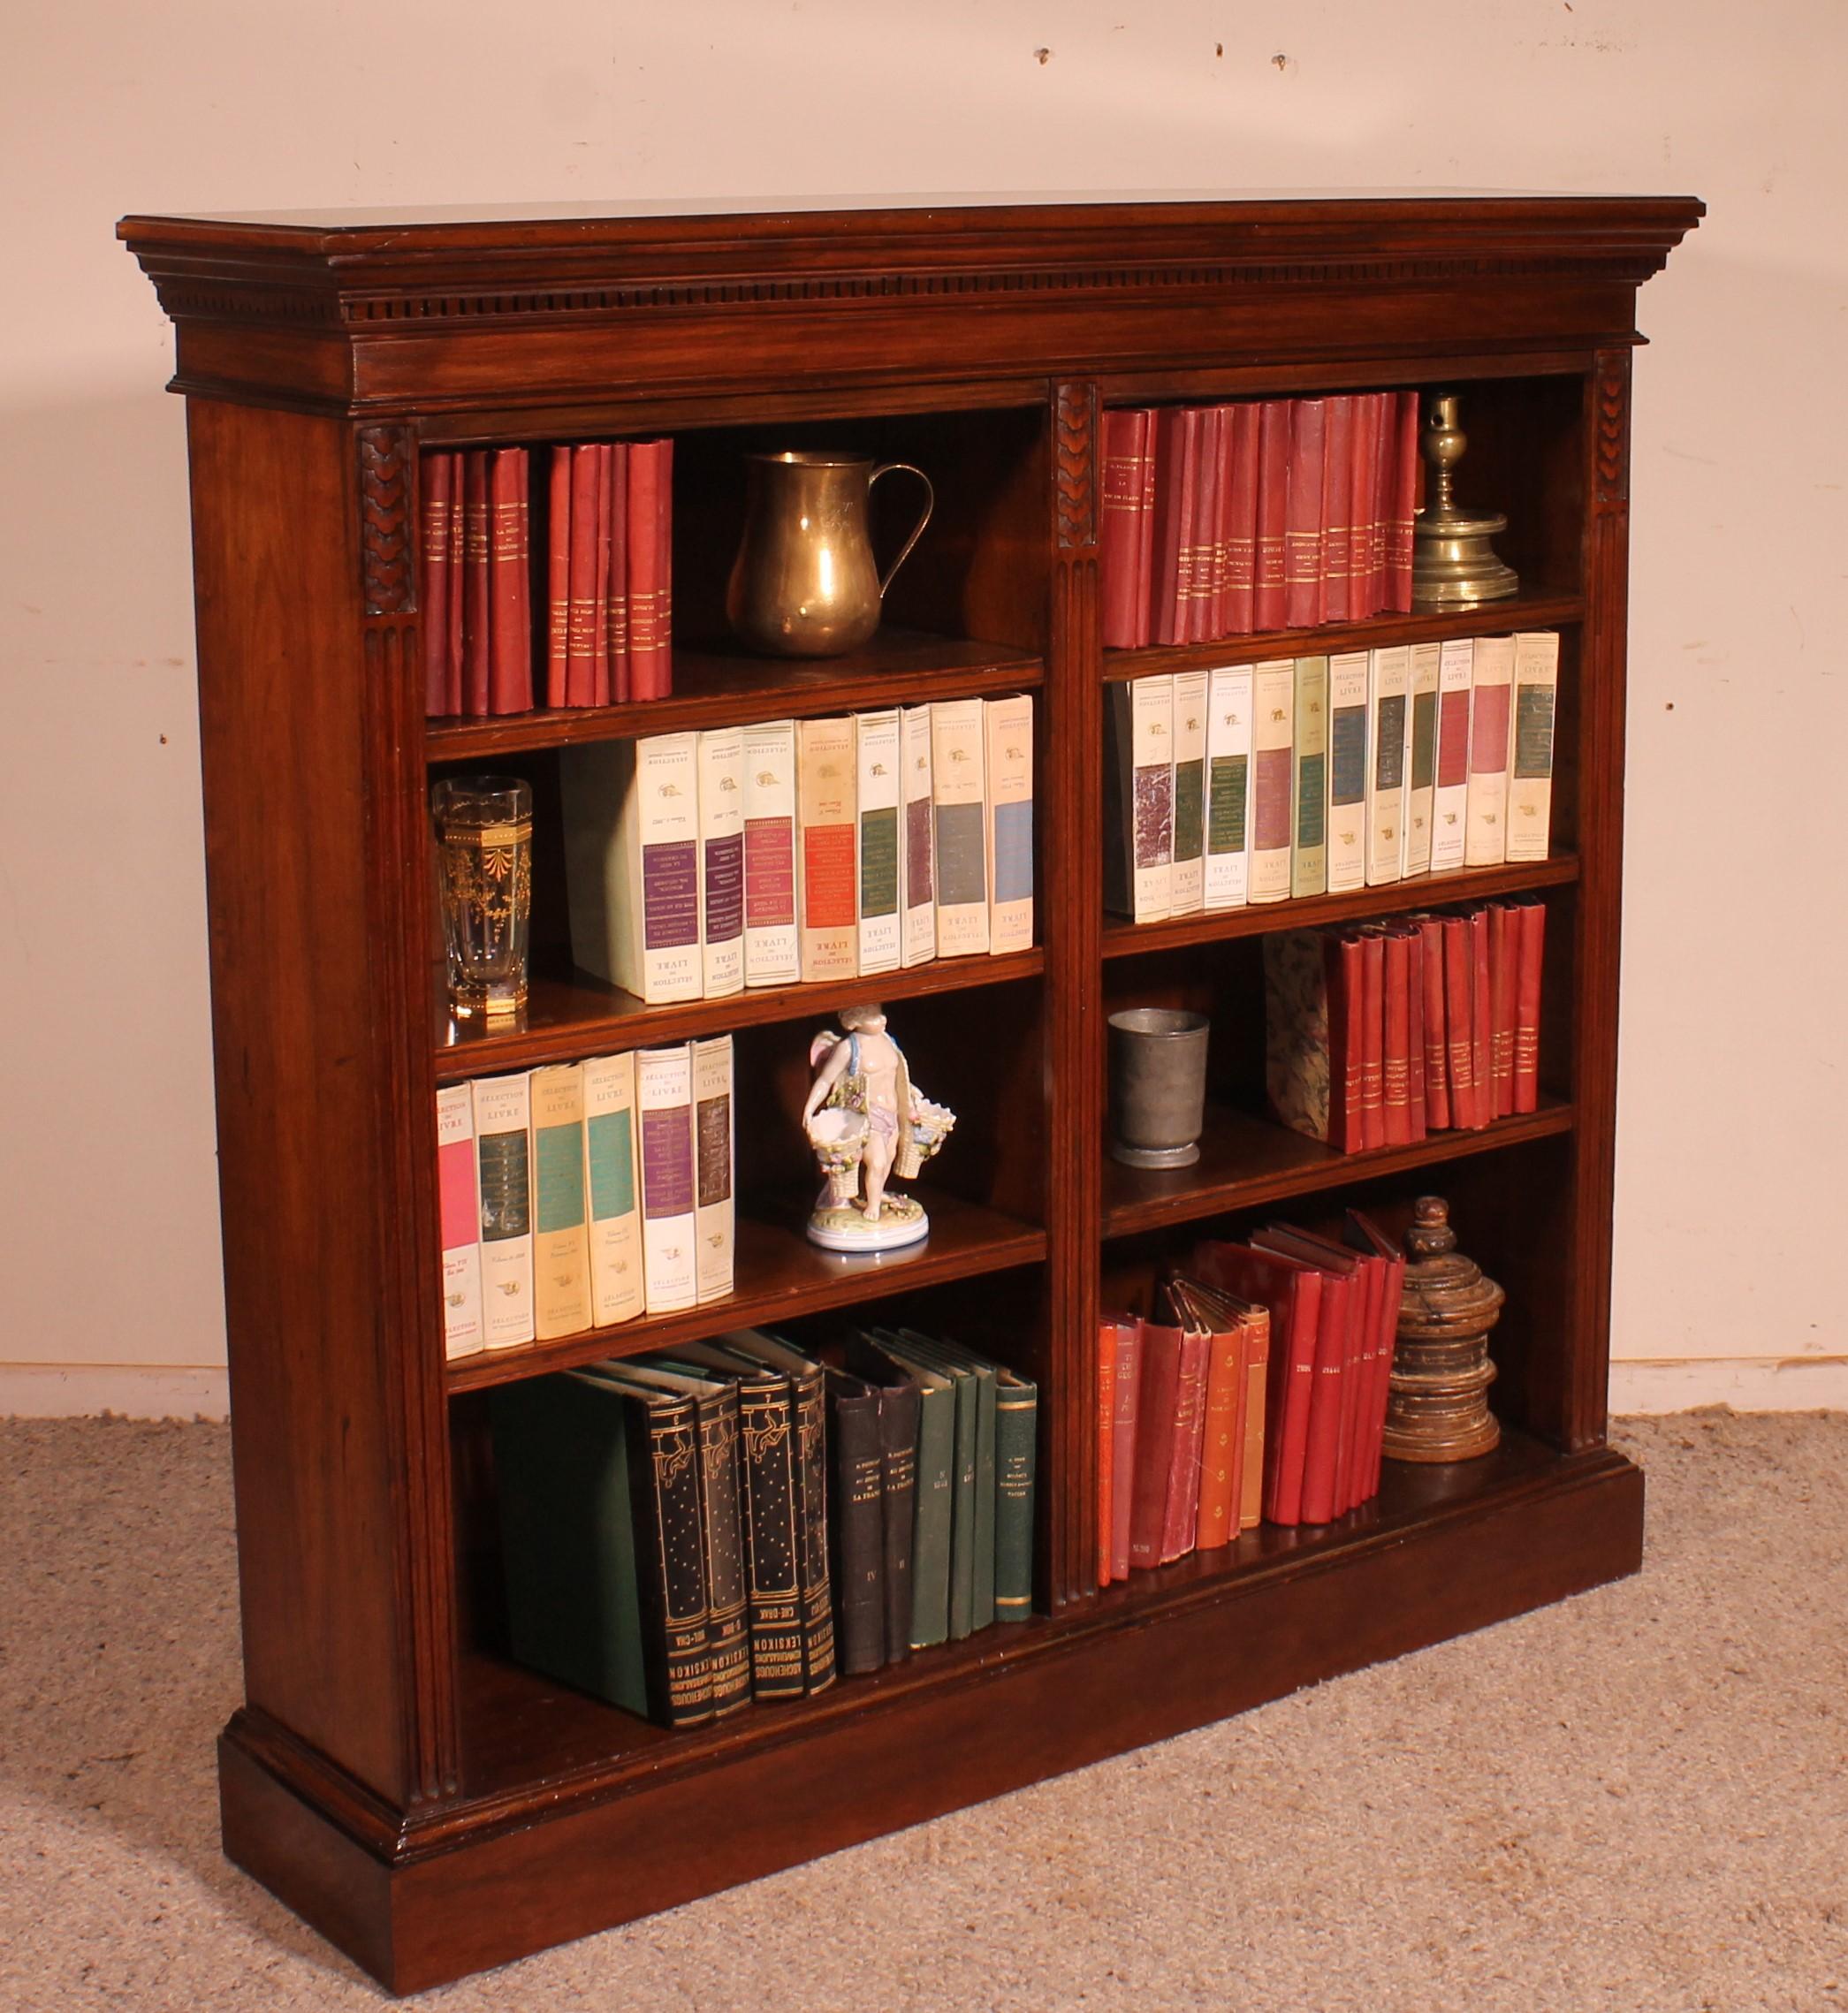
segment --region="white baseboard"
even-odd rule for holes
[[[107,1412],[136,1418],[224,1419],[228,1415],[228,1386],[225,1368],[152,1365],[0,1364],[0,1417],[55,1417],[98,1415]]]
[[[1608,1403],[1612,1414],[1664,1414],[1722,1403],[1741,1411],[1848,1410],[1848,1356],[1616,1361],[1611,1364]]]

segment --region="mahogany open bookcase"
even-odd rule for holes
[[[735,215],[648,209],[128,219],[119,227],[174,322],[189,431],[218,1118],[247,1697],[220,1741],[223,1834],[227,1853],[392,1989],[422,1988],[1090,1762],[1635,1570],[1641,1558],[1643,1477],[1606,1444],[1620,892],[1631,377],[1636,292],[1702,213],[1688,198],[1390,197],[1002,203]],[[506,1652],[486,1387],[754,1323],[863,1306],[992,1345],[1040,1387],[1034,1615],[800,1699],[670,1732],[521,1668]],[[433,943],[432,777],[483,763],[531,778],[543,829],[560,748],[575,741],[1024,689],[1036,697],[1036,943],[856,982],[651,1007],[570,970],[542,832],[535,868],[533,997],[513,1030],[453,1036]],[[1502,1446],[1449,1467],[1388,1464],[1380,1496],[1331,1525],[1258,1531],[1098,1591],[1098,1321],[1202,1234],[1237,1234],[1283,1204],[1307,1223],[1362,1202],[1396,1227],[1432,1187],[1508,1303],[1494,1338]],[[1550,858],[1137,926],[1105,915],[1100,811],[1107,685],[1145,672],[1540,627],[1561,634]],[[1134,652],[1101,647],[1100,437],[1109,406],[1440,386],[1464,397],[1463,500],[1505,511],[1518,601]],[[445,1364],[434,1162],[440,1084],[734,1029],[739,1043],[737,1291],[714,1305]],[[1344,1156],[1273,1124],[1236,1067],[1218,1080],[1197,1166],[1137,1173],[1104,1153],[1105,1021],[1119,1005],[1205,1003],[1235,1062],[1263,1021],[1262,934],[1519,892],[1548,908],[1540,1108],[1488,1127]],[[635,437],[675,439],[673,695],[597,709],[426,723],[416,566],[420,449]],[[778,663],[727,645],[721,610],[747,450],[818,444],[916,462],[936,482],[938,511],[864,649],[833,660]],[[875,1265],[829,1257],[801,1235],[813,1180],[789,1175],[791,1058],[835,1006],[887,998],[920,1078],[962,1114],[928,1185],[929,1242]]]

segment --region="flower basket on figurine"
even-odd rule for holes
[[[868,1120],[864,1113],[843,1107],[828,1107],[816,1113],[808,1124],[808,1136],[831,1195],[838,1204],[848,1201],[858,1184],[858,1174],[868,1131]]]
[[[906,1181],[916,1179],[924,1166],[940,1148],[954,1126],[955,1117],[948,1109],[920,1096],[915,1099],[911,1126],[900,1148],[894,1169],[894,1177]]]

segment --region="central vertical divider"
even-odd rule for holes
[[[1043,905],[1046,968],[1049,1360],[1056,1380],[1050,1448],[1053,1488],[1044,1584],[1053,1609],[1096,1591],[1097,1468],[1097,1298],[1100,1226],[1101,1045],[1101,859],[1096,808],[1101,759],[1101,649],[1099,597],[1099,401],[1094,380],[1058,381],[1052,386],[1053,485],[1050,532],[1052,612],[1046,666],[1043,771],[1046,779]]]

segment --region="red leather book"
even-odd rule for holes
[[[1478,1130],[1491,1124],[1495,1113],[1493,1077],[1493,1010],[1488,910],[1485,908],[1472,911],[1469,918],[1472,970],[1472,1060],[1473,1083],[1473,1124]]]
[[[1299,1261],[1249,1245],[1207,1242],[1195,1247],[1190,1273],[1212,1288],[1266,1308],[1270,1318],[1269,1375],[1266,1399],[1263,1513],[1268,1522],[1292,1526],[1301,1522],[1302,1494],[1319,1326],[1321,1274]]]
[[[1232,1542],[1238,1534],[1243,1446],[1243,1408],[1246,1388],[1242,1324],[1234,1310],[1217,1295],[1186,1280],[1176,1280],[1170,1290],[1177,1305],[1206,1339],[1206,1361],[1200,1451],[1197,1465],[1198,1503],[1194,1542],[1197,1550],[1216,1550]]]
[[[1403,613],[1411,611],[1416,500],[1418,475],[1419,396],[1416,391],[1402,391],[1396,395],[1395,439],[1392,464],[1392,494],[1387,544],[1387,582],[1390,610]]]
[[[652,665],[652,697],[665,698],[672,695],[673,522],[673,440],[667,437],[657,443],[657,566],[658,596],[656,642]]]
[[[1169,1563],[1194,1549],[1197,1529],[1210,1338],[1164,1295],[1164,1311],[1172,1314],[1180,1328],[1182,1341],[1174,1436],[1170,1451],[1167,1490],[1162,1529],[1160,1563]]]
[[[1137,1470],[1136,1459],[1143,1356],[1141,1323],[1134,1317],[1117,1318],[1116,1380],[1113,1422],[1114,1450],[1112,1487],[1111,1572],[1113,1579],[1124,1579],[1129,1571],[1133,1499]]]
[[[1359,1440],[1370,1385],[1373,1335],[1368,1318],[1377,1312],[1377,1292],[1370,1283],[1369,1261],[1327,1238],[1286,1225],[1274,1225],[1253,1236],[1253,1243],[1312,1265],[1323,1274],[1321,1320],[1325,1332],[1337,1308],[1342,1326],[1338,1341],[1329,1333],[1319,1333],[1314,1405],[1321,1406],[1332,1393],[1335,1412],[1333,1427],[1335,1450],[1329,1516],[1311,1515],[1309,1485],[1305,1478],[1304,1522],[1326,1522],[1344,1514],[1358,1498],[1352,1493],[1359,1477]],[[1324,1371],[1331,1358],[1339,1362],[1339,1383],[1325,1382]],[[1313,1411],[1311,1422],[1312,1454],[1318,1428]]]
[[[1114,1452],[1114,1422],[1118,1325],[1114,1317],[1099,1322],[1098,1359],[1097,1491],[1097,1584],[1101,1589],[1112,1584],[1111,1561]]]
[[[1146,409],[1142,468],[1142,488],[1137,531],[1135,611],[1138,646],[1149,645],[1153,636],[1152,615],[1154,588],[1154,535],[1156,498],[1159,476],[1157,465],[1158,415],[1155,407]]]
[[[571,449],[566,705],[575,708],[592,706],[596,702],[596,611],[597,585],[596,569],[600,528],[597,453],[595,445],[584,444]]]
[[[1531,1113],[1537,1110],[1539,1049],[1546,907],[1537,901],[1520,905],[1514,909],[1517,965],[1512,1109],[1516,1113]]]
[[[609,599],[613,505],[614,456],[609,444],[597,444],[591,449],[596,463],[597,528],[592,579],[592,629],[589,660],[592,706],[609,705],[613,696],[610,671],[611,608]]]
[[[1444,984],[1442,919],[1434,915],[1419,915],[1413,919],[1419,937],[1419,969],[1418,989],[1422,1022],[1422,1070],[1427,1128],[1432,1130],[1447,1129],[1453,1124],[1449,1084],[1449,1069],[1445,1039],[1446,1021]]]
[[[1372,513],[1370,551],[1373,601],[1375,611],[1385,611],[1393,606],[1388,563],[1390,516],[1393,507],[1396,394],[1388,391],[1374,394],[1379,411],[1379,429],[1373,444],[1374,505]]]
[[[450,513],[450,542],[445,624],[448,657],[445,714],[460,717],[464,708],[465,605],[468,574],[466,561],[466,490],[465,456],[459,451],[450,452],[452,506]]]
[[[1269,1310],[1255,1303],[1238,1302],[1243,1316],[1243,1348],[1247,1389],[1242,1409],[1243,1436],[1238,1520],[1240,1531],[1257,1528],[1262,1518],[1271,1320]]]
[[[484,717],[489,713],[491,637],[491,598],[490,584],[491,565],[489,451],[471,450],[462,452],[464,518],[463,691],[460,711],[469,717]]]
[[[605,591],[607,607],[607,685],[610,703],[625,703],[634,696],[629,660],[628,539],[627,531],[628,444],[616,442],[608,448],[609,461],[605,507],[608,533],[608,568]]]
[[[490,474],[492,551],[490,581],[491,623],[490,657],[490,710],[497,716],[529,710],[532,706],[529,454],[524,447],[492,451]]]
[[[445,450],[422,454],[419,463],[421,494],[419,550],[420,566],[419,598],[426,715],[437,718],[448,712],[448,639],[447,627],[452,512],[453,508],[454,456]]]
[[[1357,936],[1337,937],[1331,933],[1327,939],[1326,991],[1328,1032],[1328,1145],[1343,1153],[1359,1152],[1365,1144],[1364,1091],[1365,1088],[1363,946]]]
[[[1148,640],[1141,632],[1145,617],[1145,603],[1138,606],[1137,589],[1145,460],[1152,413],[1141,408],[1107,408],[1103,421],[1100,551],[1103,644],[1108,648],[1136,648]]]
[[[1200,536],[1197,551],[1190,628],[1190,641],[1210,641],[1222,636],[1226,598],[1226,477],[1228,407],[1221,405],[1205,407],[1200,414],[1200,430],[1198,515]]]
[[[1155,431],[1156,487],[1151,611],[1151,639],[1159,645],[1187,642],[1189,609],[1197,539],[1199,407],[1173,406],[1158,411]]]
[[[1291,444],[1291,399],[1263,400],[1259,408],[1259,445],[1254,620],[1258,631],[1281,630],[1287,624],[1286,530]]]
[[[1322,619],[1323,576],[1321,498],[1327,401],[1316,397],[1293,401],[1285,523],[1286,624],[1291,627],[1313,626]]]
[[[1384,961],[1382,1105],[1385,1144],[1409,1144],[1412,1138],[1411,1082],[1413,1052],[1411,1032],[1411,941],[1403,934],[1391,929],[1382,932],[1381,950]]]
[[[1351,548],[1350,513],[1351,504],[1350,474],[1356,399],[1349,395],[1331,395],[1325,399],[1324,449],[1321,506],[1322,620],[1337,621],[1359,618],[1351,603],[1350,586]]]
[[[1362,1146],[1369,1149],[1387,1144],[1386,1117],[1384,1105],[1385,978],[1384,943],[1379,934],[1363,930],[1357,938],[1361,947],[1361,969]]]
[[[574,450],[563,444],[551,448],[549,473],[547,540],[547,647],[546,704],[553,709],[567,705],[572,467]]]
[[[1227,566],[1222,634],[1229,636],[1251,633],[1255,626],[1255,586],[1258,527],[1259,406],[1245,400],[1228,407],[1225,521]]]
[[[1474,1048],[1471,1032],[1473,1009],[1470,922],[1466,916],[1447,915],[1442,918],[1446,1039],[1451,1127],[1470,1130],[1475,1127]]]
[[[1488,908],[1491,1000],[1491,1073],[1494,1117],[1500,1119],[1514,1112],[1514,1070],[1516,1037],[1517,923],[1514,910],[1505,903],[1494,903]]]
[[[1183,1338],[1180,1327],[1145,1320],[1140,1327],[1142,1350],[1130,1529],[1129,1565],[1136,1569],[1152,1568],[1161,1561],[1182,1374]]]
[[[1347,506],[1348,533],[1347,575],[1350,619],[1364,619],[1375,612],[1371,569],[1372,515],[1373,505],[1373,454],[1379,423],[1379,410],[1376,394],[1355,394],[1351,407]]]
[[[1372,1251],[1387,1262],[1384,1289],[1379,1310],[1374,1363],[1374,1386],[1369,1402],[1369,1459],[1366,1495],[1377,1493],[1381,1476],[1384,1423],[1389,1398],[1390,1376],[1395,1354],[1398,1317],[1403,1301],[1406,1261],[1403,1247],[1382,1232],[1370,1216],[1350,1208],[1345,1216],[1345,1241],[1357,1250]]]
[[[1342,1513],[1340,1492],[1345,1481],[1343,1431],[1352,1394],[1346,1386],[1346,1370],[1354,1347],[1350,1329],[1352,1279],[1319,1265],[1314,1267],[1321,1280],[1315,1355],[1315,1371],[1304,1455],[1300,1522],[1326,1524]]]

